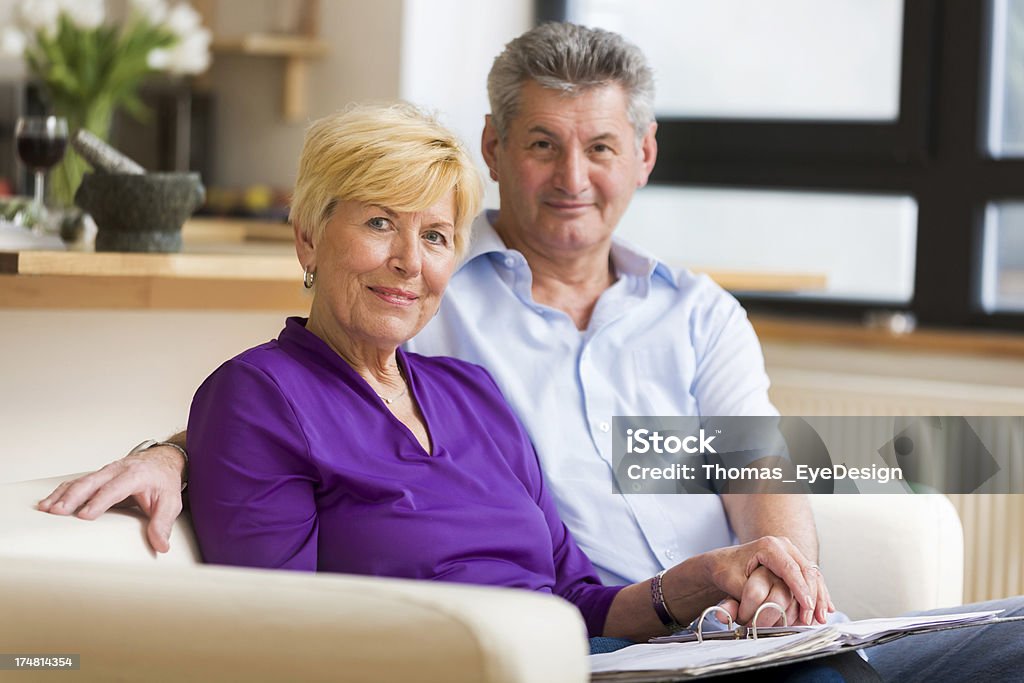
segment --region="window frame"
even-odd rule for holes
[[[989,202],[1024,199],[1024,159],[994,159],[988,154],[986,132],[992,2],[988,1],[904,0],[899,119],[893,122],[679,118],[659,118],[659,158],[650,183],[696,187],[773,190],[861,192],[910,195],[919,205],[913,298],[904,306],[867,302],[795,298],[741,292],[738,298],[750,312],[858,319],[879,308],[910,311],[923,326],[1024,330],[1024,313],[985,313],[981,303],[984,215]],[[567,19],[568,0],[535,0],[537,22]]]

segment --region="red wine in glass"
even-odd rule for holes
[[[44,179],[46,171],[63,159],[68,140],[68,126],[65,118],[50,116],[27,116],[18,118],[15,130],[16,145],[18,157],[35,172],[35,186],[34,209],[41,225],[46,217],[44,202]]]
[[[34,170],[47,170],[59,162],[63,158],[67,144],[67,137],[60,138],[56,136],[52,138],[40,135],[26,135],[17,137],[17,153],[20,159],[30,168]]]

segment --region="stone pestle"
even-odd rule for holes
[[[75,150],[99,172],[114,174],[120,174],[141,175],[146,173],[145,169],[133,160],[85,129],[79,129],[72,137],[71,143]]]

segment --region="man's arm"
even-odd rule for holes
[[[37,505],[39,510],[61,515],[75,514],[82,519],[95,519],[111,508],[131,498],[151,518],[147,527],[147,537],[152,547],[159,552],[168,552],[169,538],[173,523],[182,510],[182,485],[186,461],[180,452],[172,446],[157,445],[140,452],[133,452],[93,473],[62,483]],[[169,442],[184,448],[186,432],[181,432],[169,438]]]
[[[721,499],[731,526],[742,544],[764,536],[777,536],[786,537],[813,562],[818,562],[818,538],[809,502],[805,494],[722,494]]]

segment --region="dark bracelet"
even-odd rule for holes
[[[653,608],[659,619],[671,633],[682,630],[686,627],[678,623],[671,613],[665,600],[663,588],[663,577],[668,570],[662,570],[651,579],[651,596]]]

